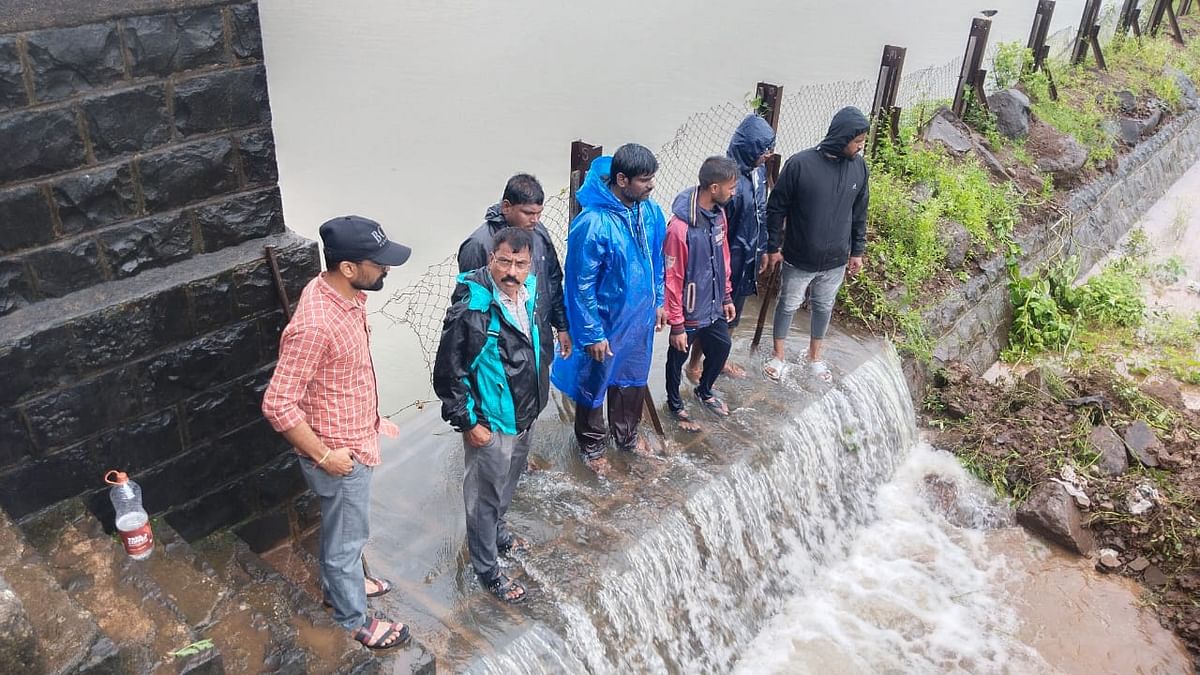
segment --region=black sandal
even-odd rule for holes
[[[505,544],[498,545],[498,553],[504,555],[512,553],[526,553],[531,549],[531,545],[529,541],[521,537],[515,535]]]
[[[486,589],[499,600],[508,604],[518,604],[524,601],[526,597],[526,590],[524,586],[517,582],[510,579],[505,574],[499,574],[496,578],[489,582],[482,582]]]
[[[712,413],[720,417],[728,417],[730,412],[725,402],[717,396],[713,395],[706,398],[700,396],[699,392],[695,392],[696,399]]]

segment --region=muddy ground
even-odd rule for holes
[[[1099,570],[1134,578],[1144,585],[1147,603],[1155,609],[1163,625],[1180,635],[1200,667],[1200,415],[1185,406],[1178,384],[1170,380],[1136,382],[1103,369],[1089,372],[1052,371],[1044,367],[993,385],[959,365],[951,365],[936,376],[923,404],[922,419],[934,445],[954,451],[977,476],[1019,500],[1039,484],[1062,476],[1064,465],[1074,468],[1091,505],[1081,512],[1096,541],[1095,558],[1102,549],[1117,551],[1117,559],[1096,563]],[[1149,424],[1162,447],[1153,453],[1158,468],[1143,467],[1130,453],[1128,470],[1116,476],[1104,476],[1089,437],[1095,427],[1106,424],[1120,435],[1139,420]],[[1158,494],[1150,510],[1138,516],[1131,512],[1130,493],[1148,485]]]

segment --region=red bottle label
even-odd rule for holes
[[[119,531],[120,537],[127,553],[132,556],[144,553],[152,548],[154,541],[150,523],[148,521],[137,529],[129,531]]]

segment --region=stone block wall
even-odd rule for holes
[[[16,519],[69,497],[90,492],[97,512],[109,510],[99,477],[109,468],[124,469],[143,484],[148,511],[165,514],[178,531],[190,538],[241,520],[300,492],[303,484],[286,445],[262,420],[257,406],[272,368],[284,319],[263,253],[264,244],[276,245],[291,300],[318,269],[316,245],[284,230],[256,3],[207,0],[118,0],[55,11],[58,0],[0,25],[0,333],[0,503]]]
[[[1121,159],[1116,171],[1077,191],[1067,205],[1068,215],[1049,227],[1039,228],[1017,239],[1023,253],[1020,262],[1022,274],[1030,274],[1047,262],[1078,256],[1082,275],[1115,247],[1121,238],[1182,174],[1200,159],[1200,110],[1182,114]],[[939,336],[934,351],[934,362],[962,361],[980,373],[996,361],[1006,345],[1012,312],[1008,289],[1008,275],[1003,258],[998,256],[983,264],[983,272],[953,291],[924,314],[931,335]],[[923,395],[923,374],[910,366],[908,370],[913,396],[919,401]]]

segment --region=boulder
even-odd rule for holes
[[[1008,89],[996,93],[988,97],[988,106],[996,119],[997,130],[1005,136],[1011,139],[1020,139],[1028,135],[1030,120],[1030,100],[1025,94],[1016,89]]]
[[[1147,380],[1140,385],[1139,389],[1145,394],[1157,400],[1164,405],[1175,408],[1180,408],[1184,407],[1184,399],[1179,385],[1173,380]]]
[[[1125,90],[1121,90],[1114,93],[1117,100],[1120,112],[1128,114],[1136,111],[1136,97],[1131,91]]]
[[[1141,121],[1133,118],[1121,118],[1119,125],[1118,136],[1126,144],[1131,146],[1135,145],[1140,141],[1143,125]]]
[[[980,144],[975,144],[973,150],[983,164],[998,177],[1003,179],[1007,179],[1011,178],[1007,170],[997,157],[988,149]]]
[[[929,143],[939,142],[953,155],[960,156],[971,150],[973,146],[970,135],[958,117],[947,108],[943,107],[936,112],[923,131],[921,136],[923,140]]]
[[[952,270],[960,268],[964,262],[971,243],[971,235],[963,225],[951,220],[943,220],[937,232],[938,241],[946,248],[946,255],[944,263],[945,267]]]
[[[1090,449],[1100,457],[1095,466],[1101,475],[1108,476],[1115,476],[1124,473],[1128,467],[1128,463],[1125,444],[1113,429],[1105,424],[1094,428],[1089,434],[1087,442]]]
[[[1200,106],[1200,95],[1195,84],[1187,74],[1173,67],[1167,66],[1164,70],[1164,75],[1174,78],[1175,82],[1181,92],[1183,103],[1190,108],[1195,108]]]
[[[1091,532],[1084,527],[1081,513],[1074,500],[1061,484],[1052,481],[1048,481],[1036,487],[1017,511],[1017,521],[1027,528],[1041,535],[1052,542],[1078,554],[1085,555],[1094,548],[1095,543]]]
[[[1038,157],[1037,162],[1038,169],[1043,172],[1059,175],[1070,175],[1081,171],[1087,162],[1088,152],[1086,148],[1071,136],[1063,135],[1057,139],[1056,148],[1042,156]]]
[[[0,672],[13,673],[27,673],[38,672],[37,646],[34,631],[21,601],[3,578],[0,576]]]
[[[1123,434],[1125,443],[1132,457],[1145,467],[1159,467],[1158,455],[1163,451],[1163,447],[1152,429],[1143,421],[1139,420],[1127,427]]]

